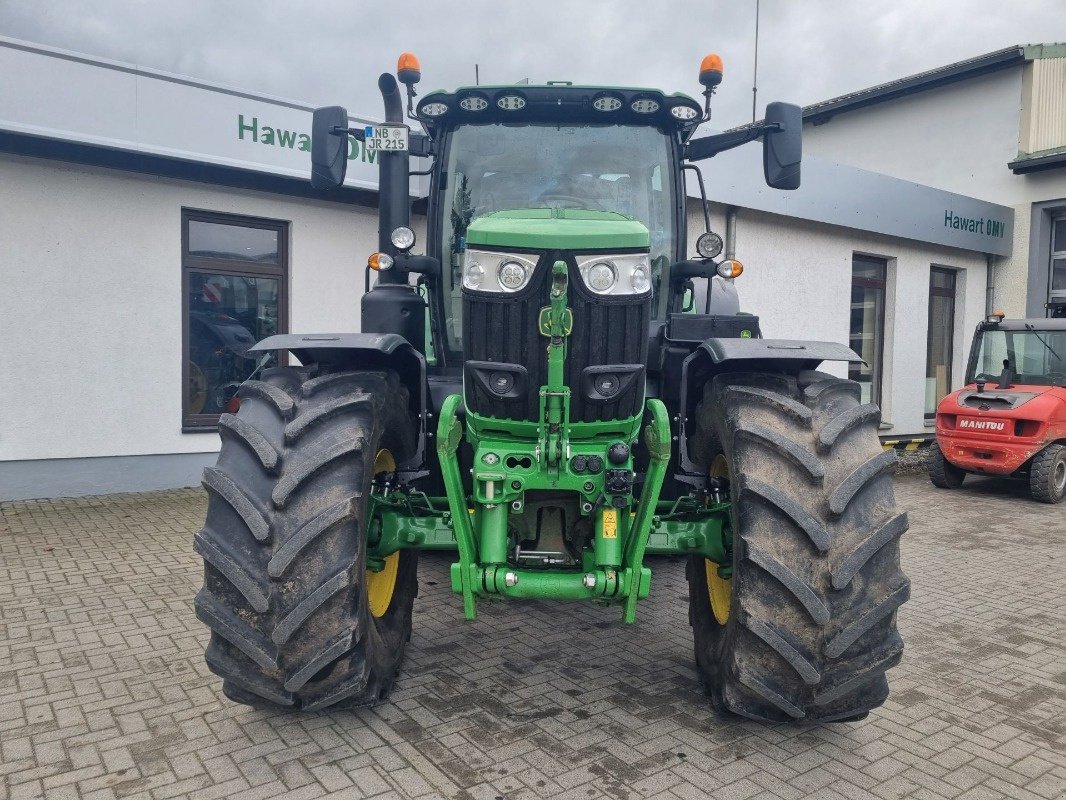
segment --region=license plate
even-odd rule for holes
[[[1002,435],[1011,434],[1013,422],[1010,420],[983,418],[960,417],[957,423],[957,429],[961,431]]]
[[[364,130],[364,144],[367,151],[402,152],[409,150],[409,131],[407,127],[402,125],[390,125],[388,126],[366,126]]]

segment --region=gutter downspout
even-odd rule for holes
[[[986,284],[985,317],[986,319],[994,312],[995,278],[995,256],[990,253],[986,255]]]

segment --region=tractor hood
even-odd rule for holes
[[[650,241],[649,232],[645,225],[633,218],[619,213],[565,208],[533,208],[500,211],[480,216],[471,222],[466,233],[467,246],[483,248],[504,247],[526,250],[594,250],[603,251],[648,250]]]

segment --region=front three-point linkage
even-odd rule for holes
[[[560,260],[553,264],[549,306],[542,308],[539,315],[539,333],[549,339],[547,361],[547,385],[541,389],[540,397],[542,425],[538,445],[551,474],[558,474],[559,464],[565,454],[569,440],[569,411],[570,389],[565,383],[566,341],[573,329],[573,314],[568,305],[568,272],[566,263]]]

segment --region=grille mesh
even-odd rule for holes
[[[644,399],[644,386],[639,382],[613,402],[602,404],[589,403],[580,395],[581,373],[586,366],[613,364],[646,364],[651,306],[650,295],[638,298],[624,296],[602,297],[585,290],[572,257],[549,252],[540,259],[529,286],[517,293],[497,296],[463,291],[464,350],[466,359],[523,365],[529,373],[529,390],[523,399],[507,402],[499,400],[478,387],[467,386],[466,402],[470,410],[479,415],[504,419],[536,421],[539,405],[539,388],[547,383],[547,339],[538,333],[537,320],[540,309],[548,304],[549,265],[561,257],[569,263],[569,298],[574,320],[573,332],[569,338],[565,379],[571,390],[571,420],[575,422],[605,421],[630,417],[639,412]]]

